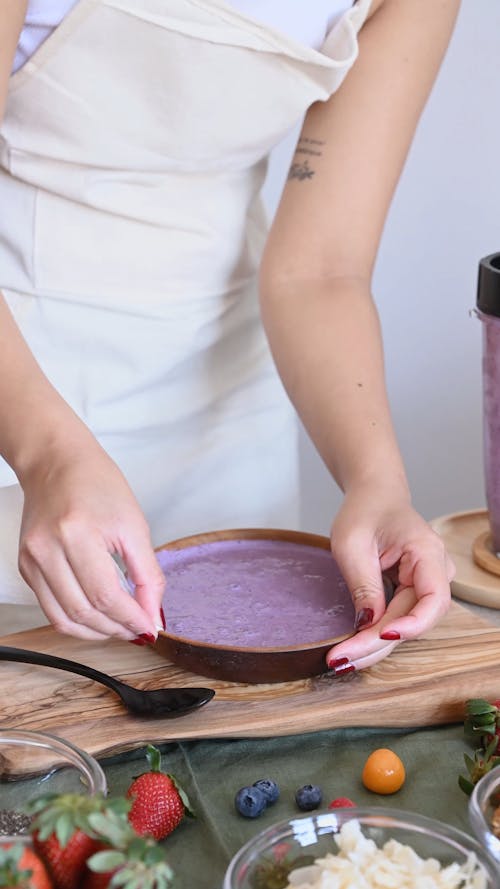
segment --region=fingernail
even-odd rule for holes
[[[382,633],[380,633],[380,638],[383,640],[391,641],[395,641],[401,639],[400,635],[397,631],[393,631],[389,630]]]
[[[345,665],[349,663],[348,657],[341,657],[339,658],[333,658],[327,661],[328,668],[334,670],[339,667]]]
[[[160,609],[160,615],[162,623],[162,627],[165,632],[166,629],[166,621],[164,611],[162,607]]]
[[[339,677],[349,673],[354,672],[356,668],[352,663],[348,663],[348,664],[338,667],[333,670],[335,677]]]
[[[153,644],[156,640],[154,635],[149,633],[145,633],[143,634],[139,634],[134,640],[130,640],[132,644],[141,645]]]
[[[355,630],[358,630],[371,624],[373,620],[374,612],[372,608],[363,608],[356,614],[355,625]]]

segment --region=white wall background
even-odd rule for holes
[[[375,274],[374,291],[381,316],[385,347],[387,381],[394,419],[416,506],[426,518],[484,505],[482,443],[481,324],[468,313],[474,304],[478,259],[500,248],[500,0],[463,0],[459,20],[437,82],[423,116],[387,221]],[[304,434],[301,443],[303,496],[302,529],[326,533],[342,497]],[[274,152],[265,196],[271,210],[276,206],[293,145],[292,138]]]

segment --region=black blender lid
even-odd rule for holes
[[[495,316],[500,317],[500,252],[488,255],[479,261],[477,293],[477,309],[482,313]]]

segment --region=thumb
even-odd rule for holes
[[[399,640],[389,641],[382,640],[380,635],[388,624],[400,617],[409,613],[416,603],[416,595],[413,588],[407,587],[399,590],[389,604],[386,612],[382,619],[376,624],[334,646],[326,655],[328,665],[335,670],[336,675],[366,668],[386,657],[400,642]]]
[[[378,553],[374,541],[358,536],[347,539],[333,538],[331,544],[332,552],[351,595],[355,610],[355,630],[360,630],[377,622],[385,612],[386,603],[384,586]]]

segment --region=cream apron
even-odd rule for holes
[[[255,278],[267,230],[260,194],[269,153],[315,100],[326,100],[340,84],[357,55],[357,33],[367,15],[370,0],[360,0],[336,23],[320,54],[235,11],[220,0],[81,0],[22,70],[13,75],[0,144],[0,286],[27,341],[46,374],[125,473],[149,521],[155,546],[176,536],[224,527],[297,525],[298,486],[295,418],[275,371],[259,320]],[[33,601],[16,572],[17,542],[22,495],[10,468],[0,464],[0,601]]]

